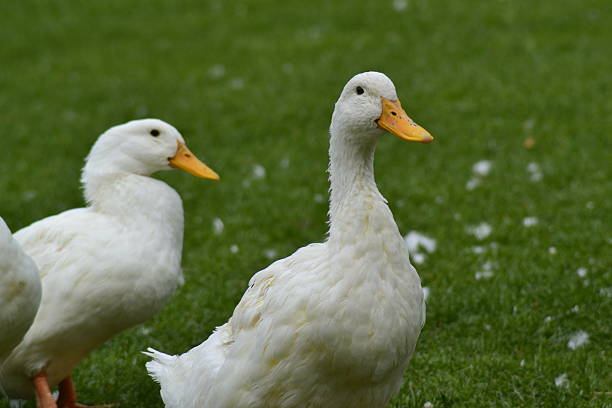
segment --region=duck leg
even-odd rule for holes
[[[32,380],[35,390],[37,404],[37,408],[57,408],[56,403],[51,393],[50,386],[49,388],[46,372],[43,370],[34,376]]]
[[[98,406],[92,407],[88,406],[77,403],[77,396],[75,387],[71,377],[69,375],[58,384],[59,395],[57,403],[57,408],[107,408],[111,406],[109,405]]]

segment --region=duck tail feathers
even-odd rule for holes
[[[166,354],[158,351],[152,348],[148,348],[143,354],[153,359],[145,364],[149,374],[155,381],[162,385],[169,373],[175,366],[179,357]]]
[[[188,402],[183,400],[183,396],[182,387],[184,387],[185,382],[181,380],[181,365],[180,356],[169,355],[158,351],[152,348],[148,348],[144,354],[152,358],[152,360],[146,363],[146,367],[149,374],[156,382],[160,384],[160,393],[166,408],[189,408],[193,406]]]

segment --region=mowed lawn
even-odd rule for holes
[[[48,215],[83,205],[79,180],[83,160],[98,135],[112,125],[138,118],[157,116],[181,130],[192,150],[221,175],[219,184],[180,172],[158,174],[182,195],[185,207],[184,284],[157,318],[118,336],[87,358],[74,373],[82,403],[116,403],[129,408],[163,407],[156,384],[147,376],[141,351],[149,345],[169,353],[181,353],[200,343],[230,316],[253,273],[304,245],[323,240],[326,232],[328,127],[334,103],[348,78],[364,70],[382,70],[393,79],[406,112],[435,136],[433,145],[408,144],[391,135],[380,142],[376,158],[376,178],[404,235],[414,230],[437,241],[432,253],[422,250],[417,268],[429,292],[427,320],[400,394],[391,407],[497,407],[611,407],[612,403],[611,149],[612,145],[612,3],[606,0],[543,2],[505,1],[382,0],[339,2],[322,0],[250,1],[45,1],[3,2],[0,29],[0,214],[14,231]]]

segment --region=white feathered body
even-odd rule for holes
[[[3,361],[10,352],[21,340],[32,323],[38,309],[41,297],[41,284],[37,267],[32,259],[24,253],[20,246],[14,239],[4,221],[0,217],[0,373],[2,369]]]
[[[182,278],[180,265],[183,235],[183,212],[181,200],[177,193],[163,182],[134,174],[112,175],[102,183],[90,207],[72,210],[42,220],[16,233],[15,237],[39,267],[43,288],[42,302],[34,323],[23,340],[8,358],[5,365],[1,384],[9,396],[16,398],[32,398],[33,392],[30,377],[45,368],[51,388],[57,384],[70,373],[82,358],[118,332],[143,322],[155,315],[175,290]]]
[[[383,407],[399,389],[405,369],[414,350],[425,317],[425,308],[419,277],[409,261],[408,252],[387,206],[377,192],[367,190],[353,196],[351,208],[344,208],[345,220],[327,242],[303,247],[291,256],[278,261],[256,274],[229,322],[218,329],[206,342],[181,356],[173,357],[151,351],[156,360],[148,363],[148,369],[161,385],[164,402],[168,408],[230,408],[262,407],[276,408],[309,407]]]
[[[377,73],[359,74],[349,81],[335,107],[330,130],[330,223],[329,238],[325,243],[309,245],[254,275],[247,290],[227,324],[219,328],[203,344],[180,356],[168,356],[150,349],[149,354],[155,359],[147,364],[148,371],[161,385],[161,393],[167,408],[383,408],[400,388],[404,372],[413,352],[425,318],[425,305],[419,276],[410,263],[408,250],[385,200],[379,192],[374,179],[373,161],[376,141],[385,134],[375,123],[381,115],[381,95],[390,100],[397,100],[394,85],[385,75]]]

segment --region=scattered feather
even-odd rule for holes
[[[536,225],[539,223],[539,219],[536,217],[527,217],[523,219],[523,226],[527,227],[531,227]]]
[[[318,203],[322,203],[324,200],[324,196],[322,194],[316,193],[314,197],[314,201]]]
[[[488,279],[492,277],[493,276],[493,272],[491,271],[480,271],[475,273],[475,279],[479,280],[484,279]]]
[[[479,280],[482,279],[487,279],[491,278],[494,274],[493,271],[495,266],[496,265],[491,262],[486,262],[486,263],[482,265],[481,270],[475,273],[475,279]]]
[[[279,164],[281,168],[285,169],[289,167],[290,163],[290,162],[289,158],[286,158],[286,157],[282,159]]]
[[[487,160],[482,160],[477,162],[472,166],[472,170],[474,175],[466,184],[466,189],[469,191],[473,190],[481,184],[481,179],[489,174],[491,169],[492,165],[491,161]]]
[[[264,167],[258,164],[256,164],[253,168],[253,178],[257,179],[261,179],[265,178],[266,175],[266,171]]]
[[[264,251],[264,253],[265,257],[269,259],[275,259],[277,256],[277,251],[273,249],[268,249]]]
[[[476,175],[481,176],[483,177],[488,175],[492,167],[492,165],[491,161],[487,160],[482,160],[472,165],[472,170]]]
[[[467,230],[468,233],[474,235],[478,240],[482,240],[486,238],[490,235],[492,231],[492,227],[488,224],[485,222],[483,222],[477,225],[468,227]]]
[[[213,221],[213,230],[214,234],[218,235],[222,233],[224,229],[224,225],[223,221],[219,218],[214,218]]]
[[[225,67],[220,64],[216,64],[218,65],[213,65],[208,71],[209,76],[216,79],[223,77],[225,74]]]
[[[485,252],[486,248],[482,246],[473,246],[471,249],[474,254],[483,254]]]
[[[579,277],[584,278],[587,274],[587,269],[583,267],[581,267],[577,269],[577,273]]]
[[[548,250],[549,254],[554,255],[557,253],[557,249],[556,248],[551,246],[551,247],[548,248]]]
[[[434,408],[434,405],[430,402],[428,401],[424,403],[423,408]]]
[[[588,343],[589,335],[589,334],[584,331],[580,330],[572,334],[572,335],[568,341],[567,345],[570,349],[574,350]]]
[[[472,177],[466,184],[466,188],[468,191],[472,191],[473,190],[480,185],[480,179],[478,178]]]
[[[234,254],[237,253],[238,253],[239,249],[238,245],[237,245],[234,244],[230,246],[230,252]]]
[[[543,176],[541,170],[539,166],[536,162],[532,162],[528,164],[527,169],[527,170],[530,174],[530,180],[533,182],[537,182],[541,180]]]
[[[408,2],[407,0],[393,0],[393,8],[397,11],[403,11],[407,8]]]
[[[606,287],[604,288],[600,288],[599,293],[600,296],[607,297],[612,297],[612,287]]]
[[[430,292],[430,288],[428,287],[422,287],[423,294],[424,298],[424,300],[427,300],[429,298]]]
[[[564,373],[556,377],[554,381],[556,386],[560,388],[562,387],[565,388],[569,388],[569,381],[566,373]]]
[[[418,264],[422,264],[427,259],[424,253],[420,251],[422,248],[429,253],[435,252],[437,245],[437,241],[434,239],[426,236],[416,231],[410,231],[404,238],[407,244],[410,255],[414,263]]]
[[[416,231],[410,231],[404,238],[408,246],[409,252],[418,251],[419,248],[424,248],[427,252],[431,253],[435,251],[437,247],[437,243],[436,239],[431,238],[427,236]]]
[[[425,262],[426,258],[426,257],[423,253],[415,252],[416,253],[412,253],[411,256],[412,259],[415,264],[421,264]]]

